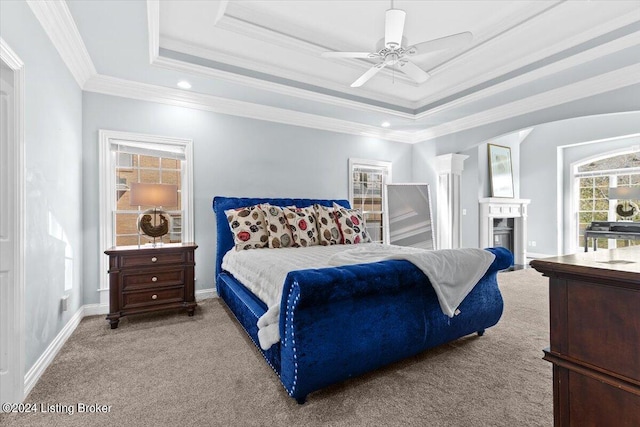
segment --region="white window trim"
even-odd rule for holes
[[[354,204],[353,172],[356,167],[373,167],[386,168],[387,172],[387,178],[381,189],[382,204],[381,211],[383,216],[382,227],[382,241],[385,242],[388,233],[386,228],[384,219],[387,215],[386,208],[386,197],[384,188],[384,184],[392,183],[392,162],[366,159],[353,158],[349,158],[348,163],[348,170],[349,174],[348,181],[348,192],[349,202],[352,208],[357,208]]]
[[[108,304],[108,259],[103,252],[114,245],[113,236],[113,221],[112,208],[115,204],[115,152],[111,150],[111,145],[123,140],[157,144],[178,145],[184,147],[185,159],[182,181],[182,204],[181,208],[183,212],[182,226],[183,230],[183,242],[194,242],[193,197],[193,146],[191,139],[177,138],[117,131],[105,130],[100,129],[99,134],[99,142],[100,146],[99,157],[99,195],[100,199],[99,210],[100,232],[99,240],[100,254],[100,281],[98,290],[100,294],[100,304]]]
[[[583,248],[578,246],[578,234],[579,236],[578,223],[579,191],[579,177],[589,176],[590,172],[578,173],[578,167],[586,163],[601,160],[605,158],[634,153],[639,151],[640,147],[635,146],[613,150],[605,153],[601,153],[583,158],[571,163],[570,166],[571,173],[570,180],[570,198],[571,204],[570,227],[571,233],[569,243],[569,253],[576,253],[578,249],[583,250]],[[618,170],[609,170],[604,172],[614,173]],[[600,170],[593,175],[601,175]],[[610,212],[612,209],[612,204],[610,201]],[[628,169],[621,169],[618,171],[625,171]],[[612,138],[615,140],[620,138]]]

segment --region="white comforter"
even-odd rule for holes
[[[413,263],[427,275],[437,294],[443,312],[451,317],[455,314],[456,309],[478,280],[483,276],[495,257],[492,253],[479,249],[463,249],[432,251],[388,245],[370,244],[348,245],[316,246],[304,248],[289,248],[236,251],[232,249],[223,257],[222,268],[230,273],[267,305],[268,310],[258,321],[258,336],[261,347],[266,350],[279,341],[279,312],[285,278],[290,271],[353,264],[369,263],[389,259],[406,259]]]

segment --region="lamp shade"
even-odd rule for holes
[[[130,206],[160,206],[164,207],[175,206],[177,205],[177,185],[159,184],[135,183],[130,183]]]
[[[610,187],[608,195],[609,199],[622,200],[627,200],[640,199],[640,187]]]

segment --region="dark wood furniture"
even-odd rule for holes
[[[584,253],[531,261],[532,267],[549,277],[550,289],[550,348],[545,349],[543,358],[553,364],[554,426],[598,426],[635,427],[640,426],[640,246]]]
[[[196,305],[194,291],[194,252],[197,247],[194,243],[185,243],[181,244],[169,244],[154,248],[148,247],[128,247],[112,248],[104,252],[109,256],[110,309],[107,317],[112,329],[118,328],[119,318],[127,315],[144,313],[173,308],[186,308],[189,316],[193,316]]]

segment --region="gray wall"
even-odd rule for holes
[[[494,138],[463,151],[461,153],[470,157],[464,161],[464,168],[461,178],[461,209],[467,212],[462,217],[462,247],[479,247],[479,199],[491,197],[491,187],[489,178],[488,155],[488,144],[506,146],[511,149],[511,156],[514,191],[514,198],[520,198],[520,131]]]
[[[1,1],[0,6],[0,35],[25,63],[25,187],[26,196],[25,235],[25,302],[26,354],[25,369],[30,369],[52,341],[84,302],[80,282],[83,262],[82,229],[82,173],[81,166],[82,144],[82,93],[48,37],[25,2]],[[66,293],[70,295],[68,312],[61,312],[60,298]],[[72,259],[65,272],[65,248]],[[65,280],[72,289],[65,292]]]
[[[436,189],[437,177],[434,167],[436,155],[458,153],[468,155],[461,180],[461,208],[467,210],[467,215],[462,216],[462,246],[467,247],[478,247],[479,212],[478,199],[490,196],[490,189],[487,159],[487,143],[511,146],[514,177],[514,190],[516,197],[530,199],[528,223],[528,241],[536,241],[536,246],[527,247],[530,253],[545,255],[555,255],[567,252],[571,232],[566,212],[570,212],[568,170],[570,163],[589,156],[639,144],[636,139],[603,142],[598,140],[640,133],[640,111],[633,111],[572,118],[537,124],[521,143],[517,124],[530,122],[547,117],[548,112],[533,114],[526,120],[519,118],[512,122],[510,132],[502,135],[497,132],[510,128],[502,122],[414,145],[413,150],[413,179],[417,182],[426,182]],[[587,106],[573,103],[577,111],[591,111],[590,106],[598,97],[584,99]],[[619,108],[629,108],[629,99],[618,91],[610,96],[622,96]],[[615,102],[608,97],[604,97],[601,104],[616,110]],[[437,210],[437,199],[434,189],[433,195],[434,215]],[[629,88],[629,94],[637,94],[637,87]],[[559,114],[565,110],[559,107],[555,109]],[[640,107],[640,100],[635,103]]]
[[[84,215],[86,227],[84,241],[86,251],[84,275],[85,303],[99,302],[97,290],[100,274],[99,257],[105,256],[99,244],[98,223],[98,133],[100,129],[124,131],[193,139],[194,157],[194,201],[195,239],[199,247],[196,252],[196,290],[214,287],[215,221],[211,207],[212,198],[217,195],[263,197],[348,198],[348,158],[358,158],[391,161],[394,182],[411,182],[412,145],[328,132],[196,110],[91,93],[86,92],[83,97],[83,125]]]
[[[569,194],[569,168],[571,163],[596,154],[601,154],[617,149],[638,145],[638,139],[633,138],[615,141],[599,141],[605,139],[640,133],[640,112],[626,113],[586,117],[550,123],[536,127],[521,145],[521,192],[523,196],[532,200],[529,211],[529,238],[537,240],[537,246],[528,248],[529,251],[542,254],[560,254],[568,252],[569,220],[570,205]],[[598,141],[591,144],[578,144],[590,141]]]

